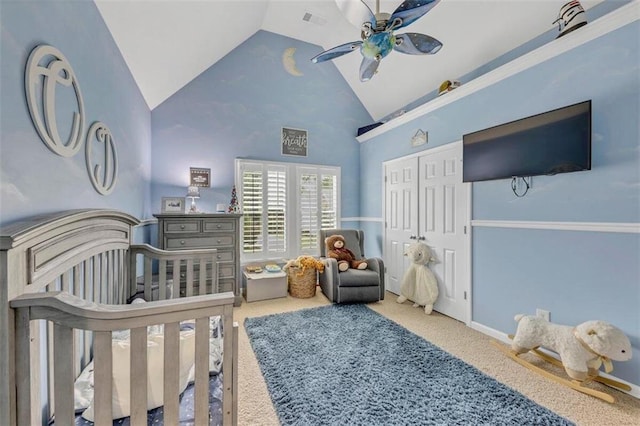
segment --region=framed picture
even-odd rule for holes
[[[164,213],[185,213],[185,197],[162,197],[161,212]]]
[[[308,134],[307,130],[288,128],[282,127],[281,142],[282,155],[299,156],[307,157]]]
[[[210,173],[211,169],[207,168],[202,168],[190,167],[190,186],[205,187],[210,187]]]

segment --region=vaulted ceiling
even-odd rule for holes
[[[343,16],[333,0],[94,0],[150,108],[154,108],[261,29],[317,45],[319,51],[360,39],[360,31]],[[457,79],[526,42],[554,28],[554,22],[565,0],[442,0],[428,14],[397,33],[410,32],[424,33],[441,41],[444,46],[436,55],[416,56],[393,52],[381,62],[378,72],[369,82],[359,81],[360,54],[356,51],[332,61],[373,118],[377,120],[403,107],[437,88],[443,80]],[[380,11],[392,13],[402,0],[380,0]],[[580,1],[585,10],[604,0]],[[376,12],[376,0],[364,0],[371,9]],[[293,58],[299,62],[311,58]]]

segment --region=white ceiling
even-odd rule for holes
[[[320,46],[324,49],[359,39],[359,31],[342,16],[334,0],[94,0],[124,57],[149,107],[153,109],[260,29],[280,34]],[[333,62],[375,121],[394,112],[439,87],[441,81],[458,78],[551,29],[561,6],[569,0],[442,0],[435,8],[411,25],[398,31],[424,33],[441,41],[444,46],[436,55],[413,56],[394,52],[383,59],[376,75],[368,82],[360,82],[358,77],[361,55],[356,52],[337,58]],[[402,0],[380,0],[380,11],[392,13]],[[586,10],[604,0],[582,0],[581,4]],[[311,23],[301,19],[309,12],[314,18]],[[375,13],[375,0],[365,0],[370,7]]]

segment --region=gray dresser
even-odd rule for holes
[[[218,250],[219,269],[218,274],[220,291],[233,291],[235,298],[235,306],[239,306],[242,300],[241,289],[240,250],[239,221],[241,214],[176,214],[165,213],[153,215],[158,219],[158,245],[161,249],[170,250],[213,248]]]

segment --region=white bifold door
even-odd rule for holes
[[[404,254],[408,245],[415,241],[421,241],[430,246],[437,258],[436,263],[430,263],[429,267],[437,277],[439,288],[439,297],[433,309],[439,312],[468,324],[470,320],[471,304],[469,268],[470,232],[469,226],[470,206],[470,184],[462,183],[462,142],[457,142],[425,151],[421,154],[390,161],[384,164],[385,188],[385,213],[384,257],[387,268],[386,282],[388,291],[399,294],[404,274],[408,266],[408,259]]]

